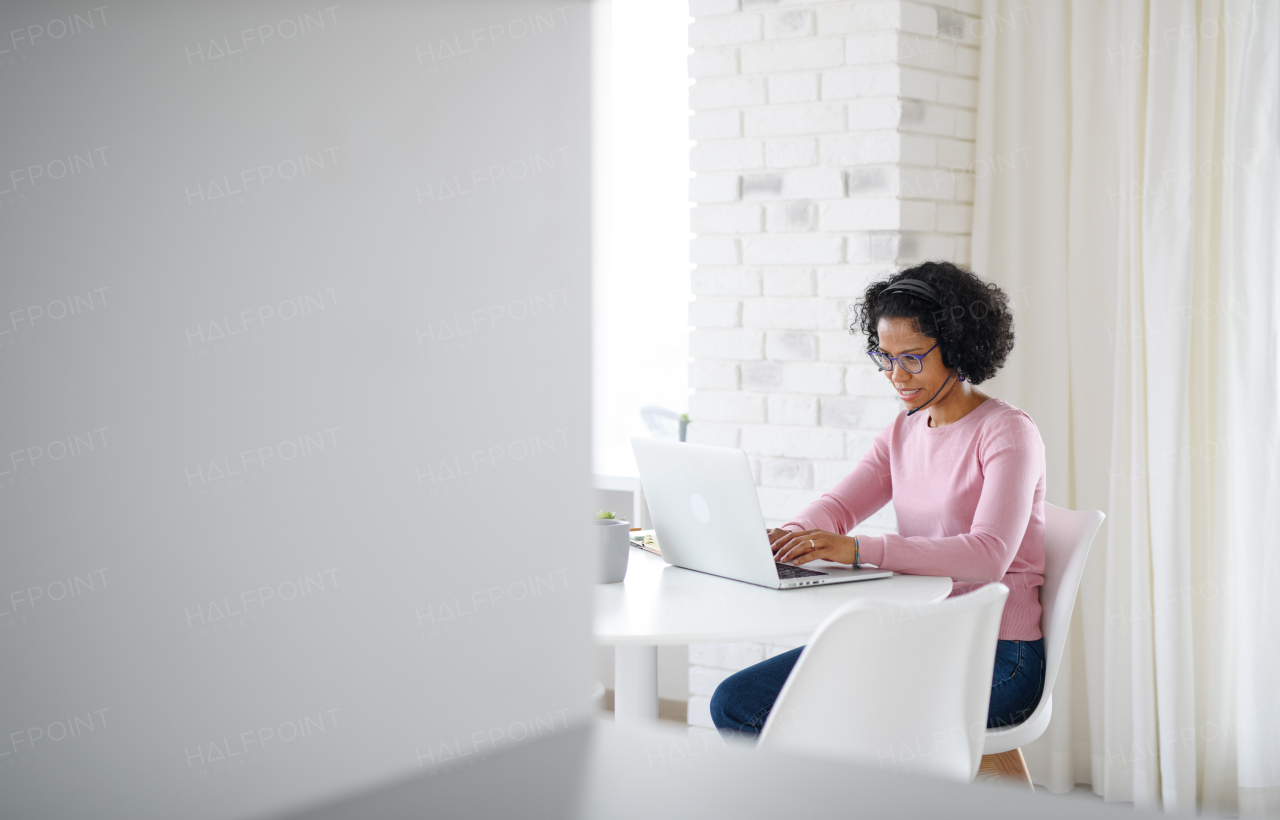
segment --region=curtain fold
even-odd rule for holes
[[[1084,782],[1108,800],[1173,811],[1269,816],[1280,812],[1280,609],[1265,593],[1280,585],[1280,338],[1276,319],[1280,304],[1280,4],[1241,0],[1154,0],[1133,3],[985,0],[976,156],[1005,171],[976,176],[972,266],[1015,296],[1017,348],[992,390],[1028,412],[1039,426],[1049,458],[1049,500],[1079,509],[1103,509],[1109,517],[1089,557],[1054,702],[1054,715],[1046,735],[1024,750],[1034,779],[1058,793]],[[998,162],[1020,151],[1024,166]]]
[[[1240,816],[1280,816],[1280,605],[1275,598],[1280,587],[1280,408],[1280,334],[1276,325],[1280,303],[1280,17],[1278,4],[1233,0],[1227,4],[1225,33],[1227,86],[1226,141],[1223,159],[1224,201],[1222,263],[1222,301],[1233,311],[1221,321],[1224,384],[1220,412],[1226,421],[1223,441],[1232,442],[1221,477],[1227,484],[1222,514],[1227,526],[1224,543],[1233,546],[1232,586],[1225,598],[1234,605],[1236,724],[1223,726],[1234,734]]]

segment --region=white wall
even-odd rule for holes
[[[686,70],[688,8],[684,0],[598,0],[597,5],[606,15],[597,34],[597,174],[594,339],[594,415],[596,461],[605,472],[630,463],[630,437],[649,434],[639,415],[640,406],[656,404],[681,414],[687,410],[689,391],[685,374],[688,361],[687,327],[689,258],[687,91],[689,83]]]
[[[590,719],[592,558],[589,542],[589,24],[585,2],[162,3],[125,0],[94,8],[6,2],[0,72],[0,384],[0,652],[6,672],[0,711],[0,788],[6,817],[197,818],[270,815],[389,781],[458,765],[492,749]]]

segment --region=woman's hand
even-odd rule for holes
[[[775,544],[780,538],[791,534],[790,530],[775,528],[767,529],[767,535],[771,546]]]
[[[806,530],[795,532],[774,529],[768,532],[775,561],[798,566],[814,560],[821,559],[852,565],[854,558],[854,538],[819,530]]]

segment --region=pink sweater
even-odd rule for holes
[[[989,582],[1000,581],[1010,588],[999,631],[1001,640],[1032,640],[1041,638],[1039,588],[1043,585],[1045,465],[1043,441],[1029,416],[1006,402],[993,397],[953,424],[931,429],[926,411],[907,418],[905,410],[877,436],[870,450],[847,476],[783,527],[790,529],[817,529],[845,535],[891,500],[897,516],[899,535],[859,536],[861,562],[909,574],[951,576],[954,580],[951,596],[967,593]]]

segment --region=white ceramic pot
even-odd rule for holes
[[[615,519],[596,519],[598,535],[597,583],[617,583],[624,581],[630,554],[629,521]]]

